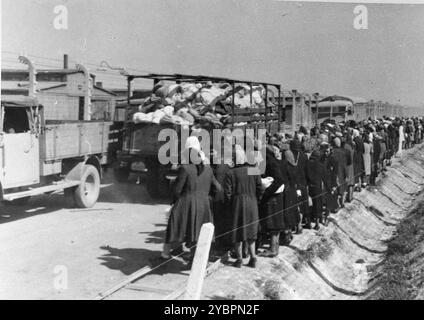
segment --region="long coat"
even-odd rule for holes
[[[250,240],[256,240],[258,231],[258,222],[259,218],[257,197],[261,191],[261,178],[257,175],[248,175],[248,165],[243,165],[241,166],[237,166],[230,170],[226,175],[224,187],[226,198],[229,204],[230,210],[232,217],[231,227],[232,227],[231,239],[233,243],[236,242]]]
[[[325,187],[325,190],[331,189],[327,184],[326,173],[326,169],[323,165],[320,160],[320,156],[319,152],[313,152],[310,157],[307,164],[307,178],[309,190],[309,194],[312,199],[313,206],[312,207],[311,218],[318,219],[322,219],[322,211],[324,195],[323,191]]]
[[[280,167],[279,161],[274,156],[267,148],[265,173],[264,177],[271,177],[274,179],[271,185],[264,191],[260,204],[260,210],[261,226],[264,230],[262,231],[278,231],[285,230],[284,211],[284,198],[283,193],[275,193],[284,182]]]
[[[371,161],[372,145],[371,143],[364,143],[364,153],[363,157],[364,161],[364,170],[366,175],[370,175],[371,173]]]
[[[231,229],[232,219],[232,215],[227,205],[225,197],[224,189],[216,192],[213,197],[211,203],[211,207],[213,214],[215,226],[215,234],[218,236],[217,241],[223,245],[228,245],[231,243],[230,236],[228,233]],[[219,164],[212,166],[215,178],[220,185],[224,188],[225,179],[227,174],[230,170],[230,167],[226,164]]]
[[[326,188],[326,192],[324,197],[324,201],[326,205],[327,211],[331,211],[335,210],[338,206],[337,199],[337,193],[331,193],[332,189],[337,186],[337,164],[332,154],[328,157],[323,157],[321,161],[326,170],[325,178],[326,182],[325,184]]]
[[[280,161],[280,166],[285,187],[284,192],[284,219],[286,226],[287,230],[291,229],[298,225],[300,221],[299,209],[298,205],[297,205],[299,201],[297,195],[296,190],[298,190],[296,172],[296,168],[289,163],[284,159]]]
[[[349,155],[344,151],[346,150],[338,147],[333,148],[333,161],[335,162],[337,179],[337,184],[339,189],[339,193],[342,194],[345,192],[346,188],[346,183],[348,176],[348,171],[347,164],[349,160]]]
[[[364,146],[362,138],[358,136],[359,137],[355,137],[354,142],[355,142],[354,157],[354,167],[355,183],[358,183],[360,178],[363,173],[363,160]]]
[[[215,178],[212,170],[210,166],[204,166],[203,172],[198,175],[198,171],[196,165],[192,164],[186,164],[180,166],[178,175],[174,187],[174,198],[176,200],[172,208],[168,222],[166,237],[166,243],[183,243],[181,242],[193,243],[197,242],[201,227],[204,223],[213,222],[213,217],[211,209],[209,196],[212,190],[220,190],[221,188]]]
[[[302,151],[297,153],[293,152],[295,157],[297,160],[297,166],[289,166],[289,168],[293,168],[296,188],[301,191],[301,196],[297,198],[298,205],[300,212],[306,216],[310,215],[309,214],[308,196],[307,183],[307,172],[306,174],[308,158]]]
[[[345,149],[347,154],[348,159],[350,159],[351,160],[347,162],[347,186],[353,186],[355,182],[354,181],[354,169],[353,162],[354,154],[354,150],[352,146],[350,144],[346,143],[344,146]]]
[[[375,138],[374,137],[373,143],[373,147],[372,164],[372,171],[374,171],[376,175],[376,173],[379,167],[379,163],[381,154],[381,144],[379,139]]]

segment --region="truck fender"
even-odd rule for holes
[[[66,180],[74,181],[78,181],[81,179],[83,172],[84,165],[92,165],[97,168],[98,172],[99,170],[100,177],[102,177],[102,173],[101,164],[99,158],[96,156],[92,156],[85,160],[86,161],[78,162],[66,175]]]

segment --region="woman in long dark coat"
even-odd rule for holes
[[[237,148],[236,152],[235,167],[230,170],[226,175],[224,187],[226,198],[229,204],[232,215],[232,219],[231,228],[232,228],[231,239],[235,250],[236,256],[235,267],[241,267],[242,263],[242,246],[243,242],[247,242],[250,256],[249,266],[254,268],[256,264],[255,242],[257,238],[259,214],[258,213],[258,205],[257,198],[261,191],[261,180],[259,175],[248,175],[248,165],[246,162],[246,156],[243,150]]]
[[[259,209],[260,209],[261,227],[263,231],[269,232],[271,238],[270,241],[270,249],[263,254],[264,256],[273,257],[277,256],[279,252],[279,242],[280,232],[286,229],[284,218],[284,200],[283,193],[274,193],[280,188],[284,181],[281,173],[279,160],[276,158],[274,146],[268,145],[266,149],[266,164],[264,177],[272,177],[273,181],[269,187],[265,189],[261,199]]]
[[[349,158],[345,150],[341,145],[341,138],[337,137],[333,139],[333,149],[332,156],[335,162],[336,166],[337,183],[338,189],[337,196],[338,194],[338,202],[340,207],[344,207],[344,203],[346,188],[346,183],[348,174],[347,169],[347,165]]]
[[[167,226],[164,250],[162,254],[162,258],[169,258],[169,254],[170,244],[184,242],[190,246],[197,242],[201,228],[204,223],[213,222],[213,217],[210,205],[210,200],[209,195],[213,191],[222,189],[215,178],[211,167],[195,160],[190,156],[189,164],[182,164],[179,169],[178,175],[174,187],[174,204],[171,211]],[[197,149],[189,148],[189,155],[196,154],[200,159],[200,147]]]
[[[216,245],[223,249],[228,249],[231,245],[231,241],[230,237],[228,233],[231,229],[232,215],[228,208],[225,197],[224,190],[223,188],[221,191],[215,193],[212,199],[211,204],[211,208],[213,213],[215,225],[215,234],[219,236],[216,240]],[[225,180],[227,174],[230,170],[229,164],[225,163],[224,159],[225,158],[221,157],[218,162],[212,165],[214,175],[218,183],[222,186],[224,186]]]
[[[337,195],[335,192],[337,189],[337,167],[333,157],[331,154],[331,150],[328,144],[322,144],[321,147],[322,148],[321,153],[321,162],[325,169],[325,178],[326,182],[325,185],[326,187],[324,191],[325,192],[324,199],[324,204],[326,209],[325,212],[326,213],[325,218],[327,218],[330,212],[334,212],[337,208]]]
[[[308,194],[306,174],[306,170],[308,158],[301,150],[301,143],[297,139],[293,139],[290,144],[290,149],[292,152],[295,159],[296,164],[295,169],[296,185],[300,195],[297,198],[300,217],[300,222],[297,227],[297,232],[301,233],[302,229],[301,222],[303,217],[307,225],[310,226],[310,213],[308,199]]]
[[[300,192],[298,184],[298,162],[291,150],[286,150],[284,154],[287,166],[288,187],[287,194],[286,192],[287,197],[285,203],[285,215],[287,228],[291,230],[298,231],[298,227],[301,221],[301,218],[299,210],[299,205],[301,202]],[[306,205],[307,203],[307,199],[306,197]]]
[[[324,196],[323,191],[325,186],[325,190],[330,189],[327,183],[326,174],[326,170],[321,161],[320,160],[321,154],[319,150],[314,150],[311,155],[308,161],[307,166],[307,178],[309,190],[309,195],[312,200],[312,207],[311,214],[312,218],[315,223],[314,229],[319,231],[319,223],[322,223],[323,201]]]
[[[284,202],[284,216],[285,228],[283,238],[280,237],[280,243],[284,244],[288,244],[292,239],[292,231],[296,226],[296,224],[299,220],[298,207],[296,206],[297,202],[296,185],[296,181],[295,170],[291,170],[289,163],[286,161],[285,156],[280,158],[280,170],[282,175],[282,179],[284,186],[283,194]]]

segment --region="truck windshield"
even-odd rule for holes
[[[28,119],[28,116],[26,108],[20,107],[5,107],[3,129],[5,133],[21,133],[30,131],[30,127]]]

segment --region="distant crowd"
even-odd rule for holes
[[[322,225],[326,226],[329,214],[334,214],[348,202],[352,201],[354,192],[360,192],[362,188],[375,185],[377,177],[390,166],[393,158],[401,156],[404,151],[423,141],[423,118],[392,118],[384,117],[378,120],[352,121],[338,123],[327,121],[309,131],[302,126],[293,136],[289,134],[279,133],[267,136],[265,172],[262,176],[248,174],[249,166],[245,150],[239,145],[233,146],[233,161],[213,165],[197,164],[189,160],[188,164],[180,165],[178,176],[174,184],[174,200],[168,222],[164,248],[161,259],[169,259],[171,250],[175,245],[184,243],[187,248],[197,243],[201,227],[204,223],[211,222],[215,225],[215,248],[226,250],[232,249],[232,254],[235,259],[234,267],[242,267],[244,258],[249,258],[247,266],[256,267],[257,254],[267,257],[276,257],[279,253],[279,246],[289,244],[295,234],[301,233],[304,228],[318,230]],[[187,141],[186,148],[199,153],[203,152],[197,138],[191,136]],[[193,257],[192,253],[188,258],[189,263]]]

